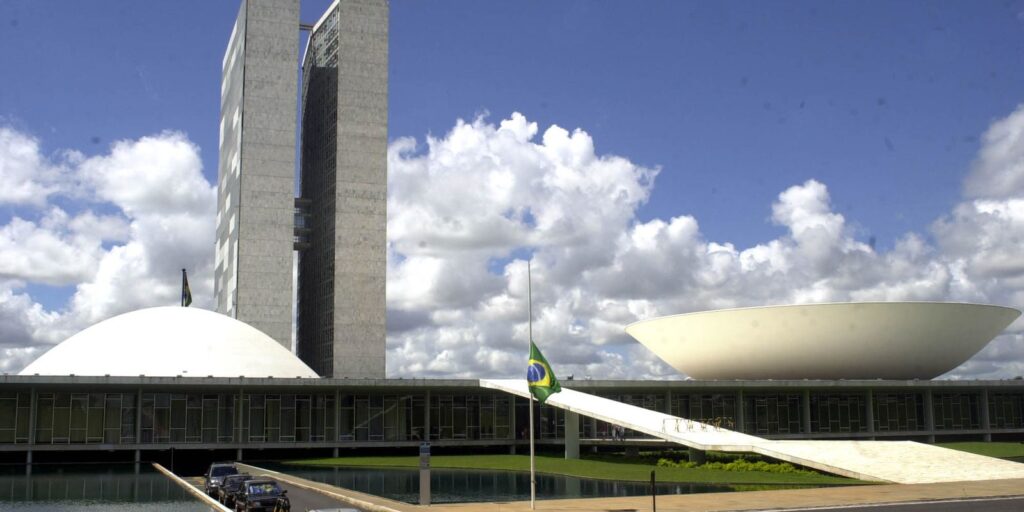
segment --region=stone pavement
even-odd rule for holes
[[[1024,479],[1011,479],[903,485],[861,485],[825,488],[674,495],[658,495],[656,503],[657,511],[746,511],[797,508],[849,506],[874,504],[1015,496],[1024,496]],[[266,474],[285,482],[329,495],[364,510],[379,512],[462,512],[491,511],[524,512],[531,510],[529,501],[452,504],[437,504],[428,507],[408,504],[345,489],[247,465],[246,470],[253,474]],[[536,509],[550,512],[603,511],[652,511],[652,501],[650,496],[606,498],[543,500],[536,501]]]
[[[656,506],[658,511],[706,511],[710,512],[772,510],[793,508],[830,507],[891,503],[1013,496],[1024,495],[1024,479],[905,485],[891,484],[791,490],[759,491],[658,496]],[[652,511],[651,496],[590,499],[546,500],[536,502],[536,510],[573,512],[580,511]],[[463,512],[486,511],[523,512],[530,510],[530,503],[526,502],[461,504],[429,507],[430,512]],[[421,512],[427,512],[427,507],[414,507]]]
[[[907,484],[1002,479],[1024,479],[1024,464],[908,441],[819,441],[815,440],[773,441],[686,419],[563,388],[561,392],[551,395],[546,404],[628,428],[652,436],[700,450],[762,454],[777,459],[839,475],[863,480]],[[480,379],[481,387],[496,389],[524,397],[530,397],[525,379]]]

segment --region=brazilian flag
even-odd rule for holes
[[[550,395],[561,391],[561,387],[555,375],[550,366],[535,344],[531,340],[529,360],[527,371],[527,379],[529,388],[531,393],[542,405]]]

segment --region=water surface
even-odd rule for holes
[[[0,510],[24,512],[48,511],[63,512],[207,512],[211,509],[170,479],[155,470],[148,464],[141,464],[137,475],[134,464],[46,465],[34,464],[29,472],[24,465],[0,466]]]
[[[526,501],[530,499],[529,473],[509,471],[482,470],[431,469],[431,503]],[[330,468],[256,463],[256,465],[311,480],[408,503],[417,503],[419,498],[419,471],[414,469],[368,468]],[[598,480],[559,475],[537,474],[537,499],[587,498],[650,495],[650,483]],[[741,491],[751,490],[755,487],[774,489],[808,487],[804,486],[746,486],[678,483],[660,483],[655,486],[659,495]]]

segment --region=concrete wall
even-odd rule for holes
[[[222,91],[222,126],[232,125],[221,142],[221,157],[216,287],[218,310],[256,327],[290,349],[292,326],[292,276],[296,114],[299,0],[244,0],[225,62]]]
[[[339,378],[381,378],[385,376],[386,330],[385,324],[387,92],[388,36],[388,3],[384,0],[342,0],[316,24],[304,63],[303,125],[302,142],[302,197],[310,202],[310,226],[309,247],[300,253],[299,268],[298,355],[319,374]]]
[[[386,217],[387,173],[386,165],[388,101],[388,5],[386,0],[342,0],[339,4],[339,31],[337,138],[337,179],[336,198],[333,377],[376,378],[385,376],[386,329],[385,318]]]

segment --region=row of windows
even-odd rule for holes
[[[35,439],[40,444],[124,444],[145,443],[261,443],[382,441],[525,439],[529,413],[526,400],[499,393],[371,394],[141,393],[141,408],[138,393],[39,393],[36,398]],[[869,416],[876,432],[918,432],[926,429],[924,393],[874,392],[872,415],[868,416],[866,394],[810,393],[808,405],[810,433],[852,433],[868,431]],[[724,393],[700,394],[603,394],[607,398],[736,431],[739,416],[737,395]],[[804,433],[802,393],[747,393],[742,399],[742,432],[763,435]],[[980,430],[980,393],[932,393],[932,407],[935,430]],[[29,392],[0,392],[0,444],[29,443],[32,408]],[[991,429],[1024,429],[1024,394],[989,393],[988,410]],[[539,408],[536,419],[537,436],[542,439],[564,438],[565,410],[545,406]],[[580,416],[579,433],[581,438],[612,438],[617,434],[609,423]],[[640,435],[626,430],[625,437]]]

